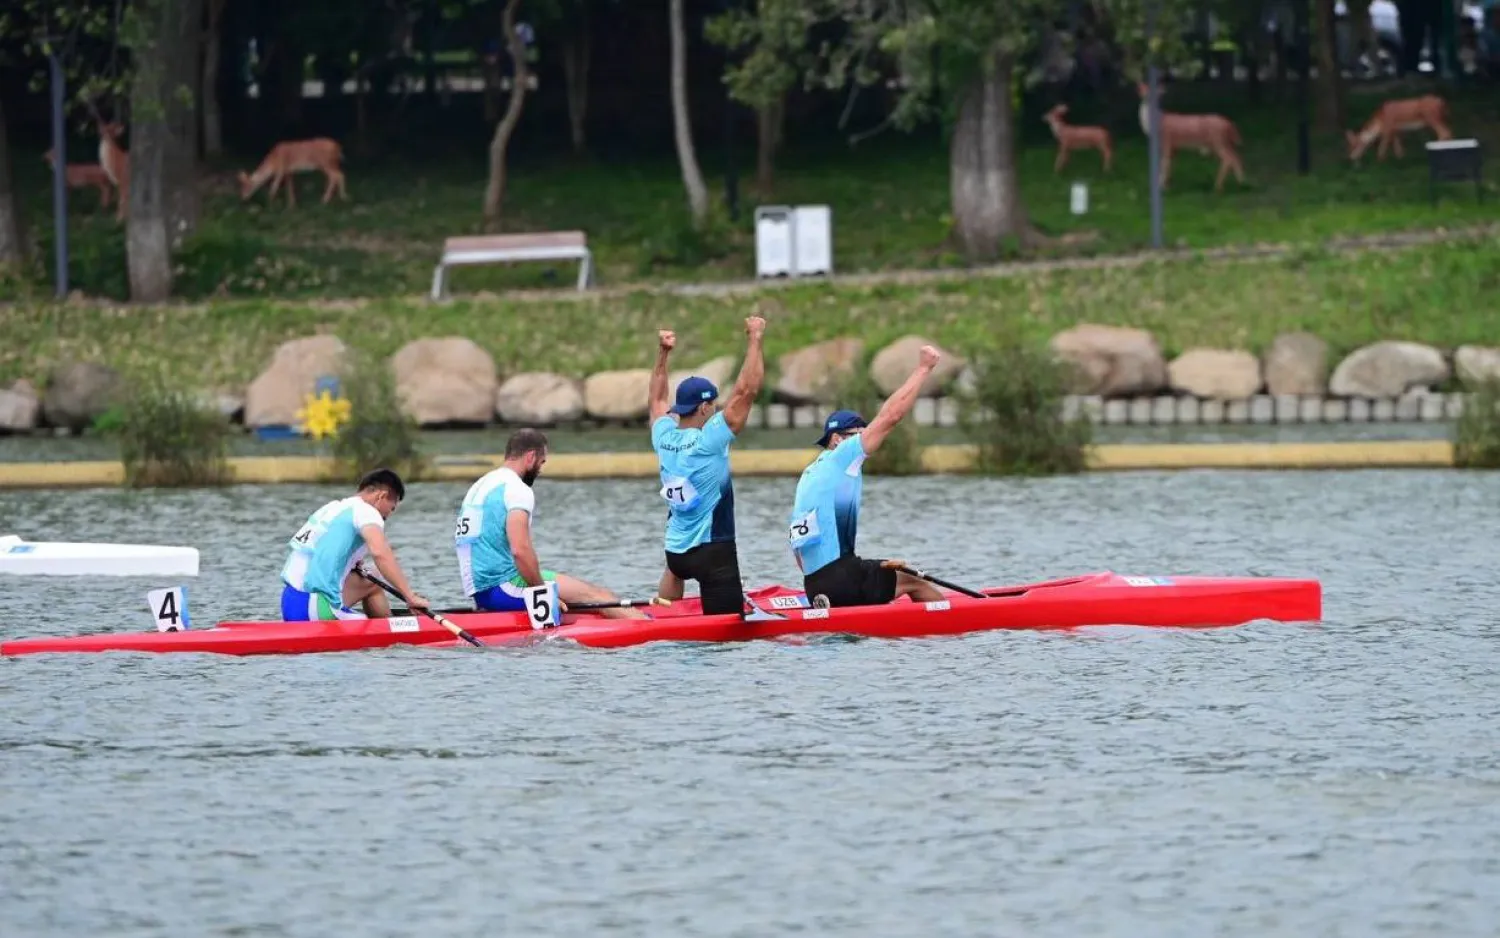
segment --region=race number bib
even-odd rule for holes
[[[175,587],[168,589],[161,589],[148,592],[147,602],[157,626],[158,631],[167,632],[184,631],[190,629],[187,601],[187,589],[183,587]]]
[[[687,478],[676,476],[668,476],[663,478],[663,485],[659,493],[671,508],[679,510],[691,510],[700,500],[700,496],[697,490]]]
[[[790,546],[795,550],[814,544],[821,540],[821,533],[818,523],[816,509],[792,521],[789,527],[789,536]]]
[[[525,610],[532,628],[537,630],[559,626],[561,622],[561,607],[555,581],[539,585],[526,587],[523,593]]]
[[[483,507],[478,505],[466,505],[462,509],[455,526],[455,541],[460,543],[476,541],[480,538],[481,534],[483,518]]]

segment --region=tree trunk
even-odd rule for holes
[[[132,7],[139,43],[130,49],[134,64],[131,92],[130,190],[126,240],[131,299],[137,302],[162,302],[170,296],[172,280],[171,248],[195,227],[199,210],[195,168],[196,124],[193,91],[197,83],[200,0],[149,0]]]
[[[709,210],[709,197],[705,181],[694,150],[687,99],[686,56],[686,41],[683,16],[683,0],[670,0],[669,12],[671,47],[671,94],[673,111],[675,143],[694,226],[701,226],[706,222]]]
[[[484,197],[483,210],[484,225],[487,230],[498,229],[506,184],[506,159],[508,144],[520,119],[529,80],[529,71],[525,47],[516,30],[516,17],[521,0],[507,0],[502,17],[502,23],[509,53],[514,63],[511,91],[506,112],[497,127],[489,147],[489,178]]]
[[[588,79],[591,56],[591,29],[585,7],[581,22],[577,29],[566,36],[563,42],[563,60],[572,148],[575,155],[583,155],[586,145],[586,118],[588,99]]]
[[[758,127],[757,152],[756,189],[762,196],[771,194],[774,187],[775,156],[780,150],[784,128],[785,108],[785,97],[784,95],[773,104],[757,110]]]
[[[1335,0],[1314,0],[1316,20],[1316,52],[1319,72],[1317,78],[1317,126],[1319,131],[1341,136],[1345,128],[1346,96],[1345,87],[1338,61],[1337,48]]]
[[[1015,131],[1010,89],[1014,62],[1008,55],[998,53],[993,56],[991,73],[978,76],[962,94],[957,120],[950,146],[950,190],[954,222],[953,235],[970,262],[992,261],[998,258],[1005,238],[1018,238],[1022,244],[1031,244],[1034,234],[1021,200],[1014,149]]]
[[[212,158],[220,156],[223,151],[222,121],[218,95],[219,75],[222,44],[222,31],[223,13],[226,0],[207,0],[207,23],[203,38],[202,70],[199,85],[198,99],[201,103],[203,152],[205,157]]]
[[[24,264],[27,253],[24,228],[19,201],[13,185],[10,162],[10,154],[3,103],[0,101],[0,270],[7,267],[18,268]],[[51,192],[51,173],[47,190]]]

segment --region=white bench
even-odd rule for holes
[[[577,287],[582,292],[593,282],[593,269],[591,252],[587,246],[585,233],[581,231],[565,231],[483,236],[466,236],[446,238],[442,256],[434,271],[431,296],[435,301],[447,297],[447,269],[451,266],[550,260],[576,260],[580,262]]]

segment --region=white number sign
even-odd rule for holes
[[[523,594],[527,616],[533,629],[542,629],[561,625],[561,610],[555,581],[540,585],[527,587]]]
[[[147,603],[153,615],[158,631],[168,632],[183,631],[190,629],[187,589],[179,586],[168,589],[161,589],[148,592]]]
[[[698,491],[687,478],[678,476],[668,476],[663,478],[663,485],[659,492],[661,496],[671,507],[684,510],[690,509],[698,503],[700,497]]]
[[[795,550],[818,542],[821,538],[821,533],[818,523],[816,508],[792,521],[789,527],[789,536],[790,546]]]

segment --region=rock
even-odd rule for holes
[[[467,337],[450,336],[414,340],[403,346],[391,359],[397,393],[406,412],[421,426],[486,425],[494,419],[498,381],[495,363],[490,354]]]
[[[1455,370],[1460,380],[1467,389],[1487,382],[1500,382],[1500,348],[1473,346],[1461,346],[1455,354]]]
[[[1339,397],[1396,398],[1417,387],[1430,388],[1446,381],[1450,374],[1449,366],[1439,350],[1430,346],[1406,341],[1381,341],[1356,350],[1339,363],[1329,382],[1329,393]]]
[[[331,335],[319,335],[288,341],[277,348],[268,366],[246,389],[243,422],[249,428],[296,424],[298,411],[304,406],[305,398],[314,393],[318,378],[335,377],[340,373],[347,348],[340,339]]]
[[[109,367],[93,362],[82,362],[56,367],[49,377],[42,401],[42,410],[45,421],[51,426],[76,431],[85,429],[112,406],[123,386],[119,374]]]
[[[736,375],[735,370],[736,359],[732,356],[720,356],[704,363],[695,369],[669,373],[669,397],[675,394],[676,387],[683,380],[691,376],[700,376],[708,379],[720,390],[720,401],[727,395]]]
[[[513,425],[548,426],[580,420],[585,412],[585,400],[581,382],[558,374],[539,372],[530,372],[515,375],[506,380],[498,389],[495,400],[495,411],[501,421]]]
[[[1321,338],[1306,332],[1279,334],[1266,351],[1263,364],[1266,385],[1269,395],[1321,396],[1326,394],[1328,346]]]
[[[647,368],[596,373],[585,380],[583,393],[585,410],[588,415],[597,419],[629,421],[644,419],[649,413],[648,397],[651,372]]]
[[[1201,398],[1236,400],[1249,398],[1259,391],[1262,383],[1260,361],[1250,352],[1200,348],[1187,350],[1168,365],[1169,383],[1174,390]]]
[[[1075,376],[1072,389],[1074,393],[1112,397],[1152,394],[1167,387],[1167,371],[1165,359],[1155,338],[1145,330],[1084,323],[1053,336],[1050,345],[1055,355],[1074,366]]]
[[[964,369],[965,360],[918,335],[906,335],[877,352],[871,363],[870,375],[882,395],[890,395],[903,384],[920,361],[920,349],[925,345],[935,345],[942,356],[937,366],[924,382],[919,397],[934,397],[945,391]]]
[[[840,338],[822,342],[781,355],[778,360],[779,378],[774,389],[777,399],[790,404],[834,403],[841,385],[853,375],[856,367],[864,352],[864,341],[856,338]]]
[[[8,389],[0,389],[0,433],[13,433],[30,431],[36,427],[41,411],[41,402],[29,381],[22,379],[17,381]]]

